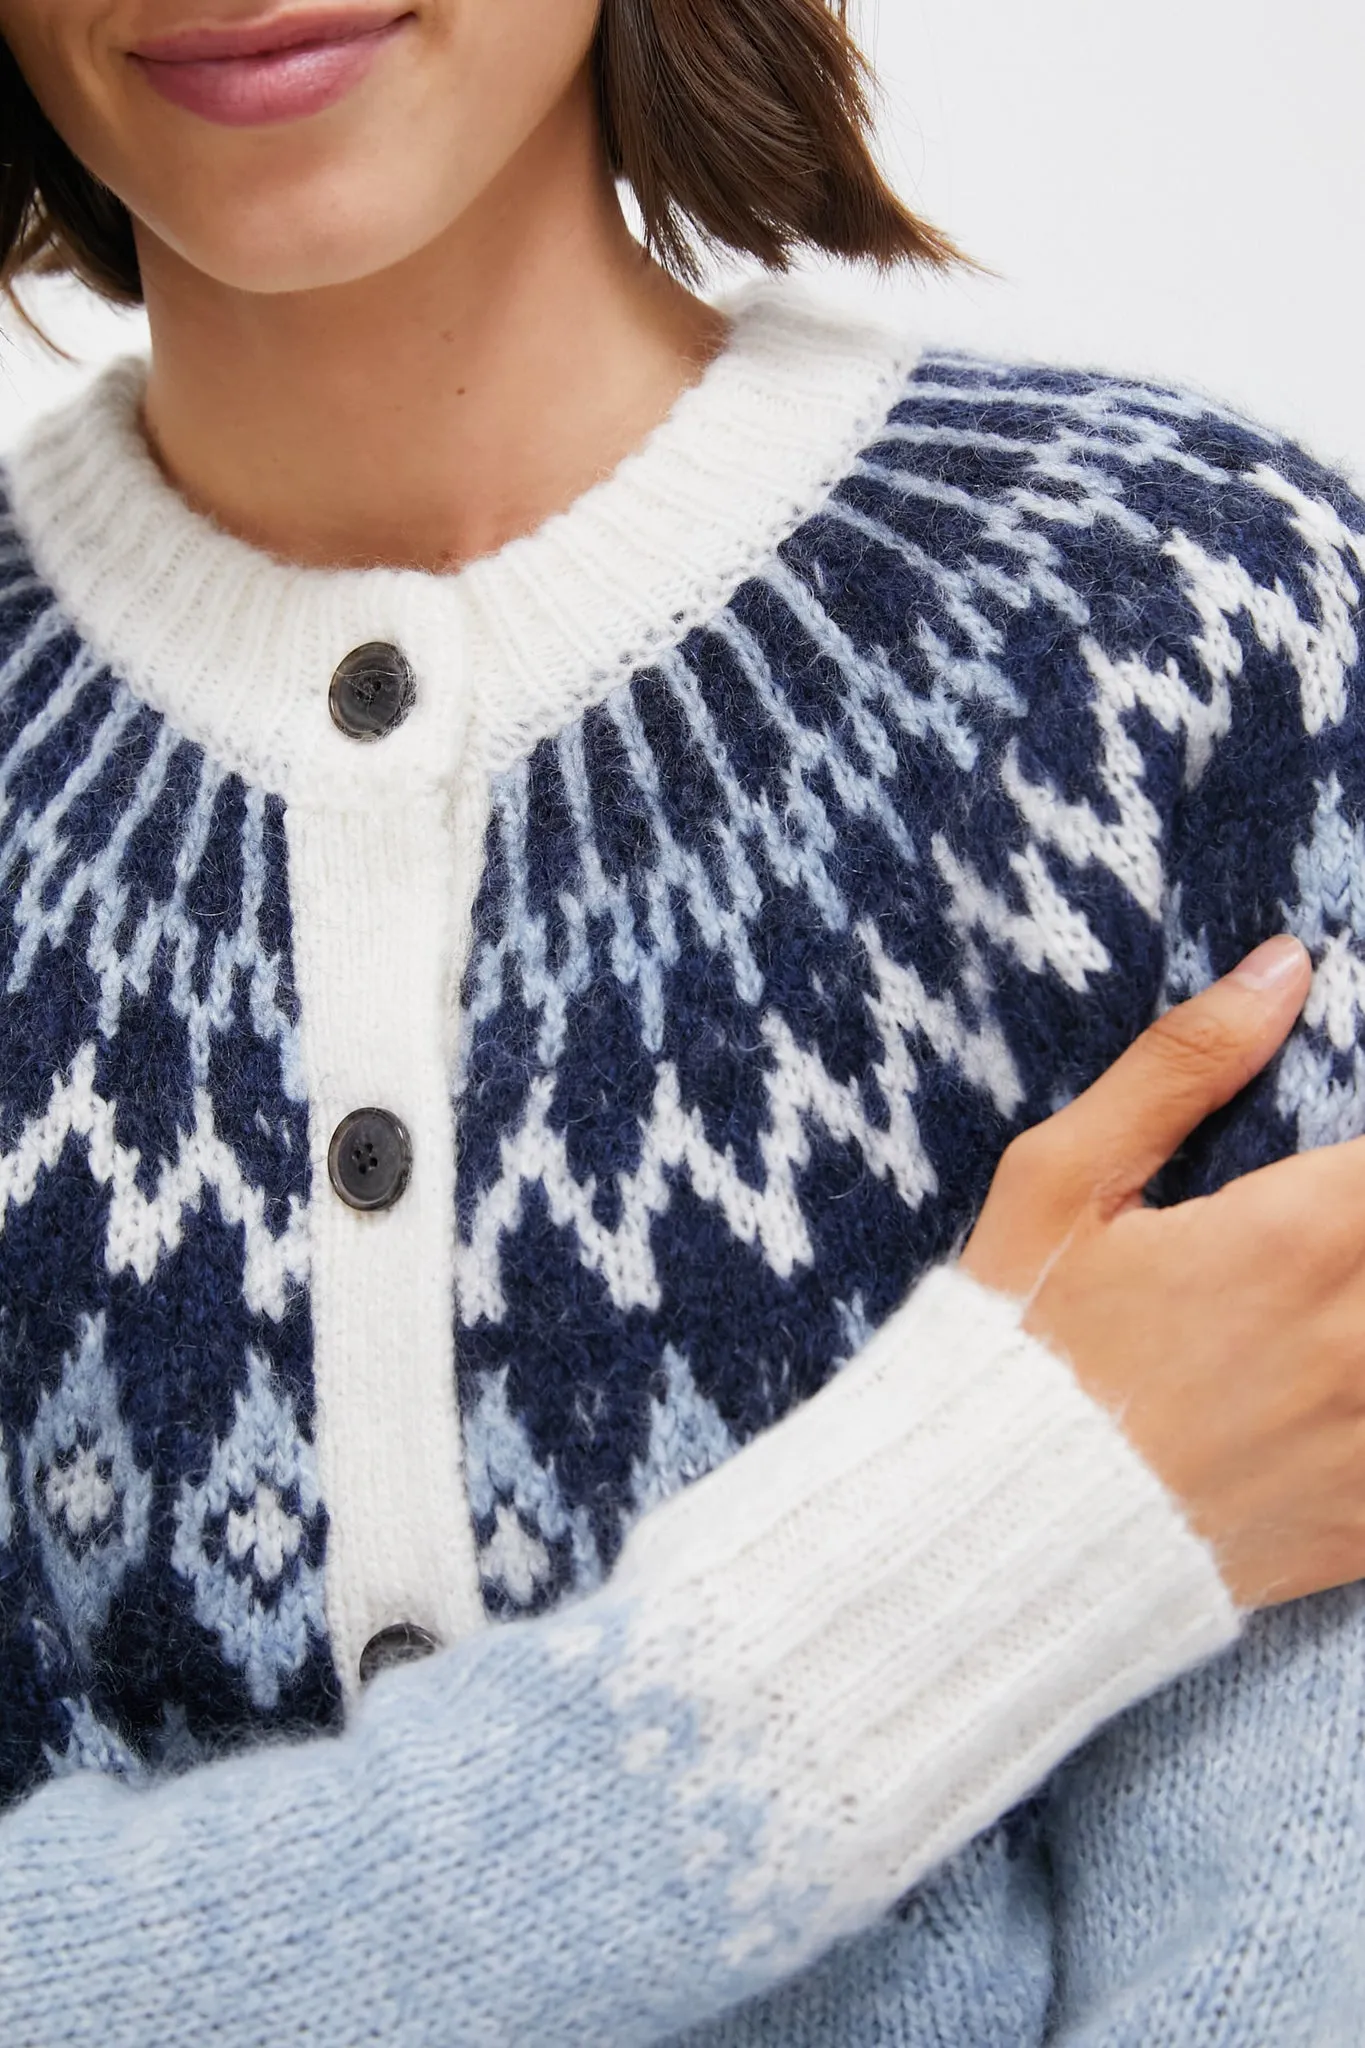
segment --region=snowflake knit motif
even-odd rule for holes
[[[606,1581],[633,1524],[814,1396],[970,1229],[1004,1145],[1094,1080],[1153,1017],[1286,928],[1313,952],[1314,990],[1284,1055],[1170,1162],[1154,1198],[1178,1201],[1298,1149],[1365,1133],[1365,504],[1305,451],[1196,395],[1093,373],[999,364],[943,351],[922,356],[854,462],[715,610],[497,772],[451,1063],[457,1151],[455,1342],[468,1497],[488,1615],[533,1616]],[[8,518],[0,546],[0,1800],[75,1768],[133,1778],[286,1728],[334,1726],[341,1702],[326,1620],[328,1507],[314,1455],[309,1136],[283,805],[175,730],[84,643]],[[1081,2011],[1121,1949],[1081,1941],[1098,1924],[1083,1783],[1121,1804],[1124,1773],[1167,1743],[1191,1813],[1215,1809],[1219,1756],[1244,1755],[1264,1686],[1286,1703],[1276,1753],[1313,1699],[1360,1718],[1363,1611],[1353,1592],[1259,1619],[1236,1651],[1135,1710],[873,1930],[785,1989],[688,2038],[702,2048],[1044,2039],[1050,2011]],[[1358,1757],[1315,1769],[1308,1744],[1226,1853],[1276,1941],[1307,1942],[1302,1897],[1359,1898]],[[1358,1969],[1327,1918],[1317,1934],[1347,1975]],[[1255,2032],[1196,2035],[1254,2048]]]
[[[1353,702],[1365,522],[1342,482],[1251,427],[1174,393],[940,357],[922,364],[882,431],[829,498],[711,621],[499,778],[468,976],[458,1091],[461,1345],[473,1501],[494,1611],[532,1610],[601,1578],[634,1514],[721,1459],[817,1389],[847,1352],[847,1302],[868,1331],[963,1237],[1006,1140],[1086,1086],[1163,1006],[1210,980],[1259,939],[1292,928],[1314,949],[1320,971],[1303,1025],[1278,1069],[1167,1173],[1167,1199],[1304,1144],[1365,1130],[1358,1036],[1362,959],[1358,746]]]
[[[270,1487],[308,1468],[312,1394],[308,1298],[306,1109],[298,1076],[279,806],[220,771],[143,706],[84,647],[10,538],[0,593],[0,982],[0,1439],[8,1447],[0,1513],[0,1794],[19,1792],[78,1739],[83,1754],[166,1756],[168,1728],[188,1717],[192,1754],[293,1722],[326,1723],[338,1709],[318,1592],[326,1520],[306,1481],[292,1521]],[[216,1517],[186,1499],[195,1486],[214,1486]],[[244,1406],[262,1419],[244,1445]]]

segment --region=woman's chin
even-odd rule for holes
[[[256,195],[234,208],[224,208],[220,196],[202,209],[178,209],[175,219],[137,226],[143,282],[152,291],[187,269],[231,291],[262,295],[306,293],[357,283],[386,270],[427,245],[449,224],[444,216],[415,218],[407,208],[400,217],[374,208],[372,192],[362,208],[283,191]]]

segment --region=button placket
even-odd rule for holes
[[[458,759],[459,675],[446,631],[437,641],[419,618],[416,638],[360,639],[324,682],[331,723],[342,737],[322,746],[336,773],[314,798],[286,806],[304,1067],[311,1102],[316,1222],[312,1271],[319,1473],[329,1513],[326,1618],[341,1685],[350,1697],[375,1672],[460,1639],[483,1624],[475,1535],[468,1509],[454,1358],[454,1135],[446,1036],[457,914],[453,893],[475,872],[479,849],[457,832],[444,774],[433,774],[432,745]],[[429,746],[418,747],[417,717],[387,748],[375,746],[416,710],[430,716]]]
[[[336,1195],[349,1206],[362,1212],[389,1208],[401,1198],[410,1177],[412,1160],[411,1142],[403,1123],[390,1111],[367,1106],[347,1114],[333,1134],[328,1153],[329,1178]],[[370,641],[355,648],[336,666],[327,698],[332,720],[347,737],[368,742],[388,735],[405,719],[416,697],[415,677],[404,653],[390,641]]]

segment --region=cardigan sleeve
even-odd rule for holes
[[[1365,1727],[1365,1586],[1355,1585],[1255,1614],[1236,1649],[1117,1719],[1056,1773],[1041,1815],[1052,1881],[1055,1971],[1048,2048],[1147,2048],[1156,2041],[1177,2041],[1185,2048],[1262,2048],[1265,2043],[1329,2044],[1359,2041],[1365,2000],[1360,1756]]]
[[[1058,2048],[1135,2048],[1173,2038],[1191,2048],[1258,2048],[1260,2044],[1360,2039],[1365,1987],[1362,1737],[1365,1732],[1365,1586],[1355,1584],[1256,1615],[1235,1650],[1115,1720],[1058,1772],[1041,1810],[1052,1882],[1056,1974],[1048,2040]],[[1280,1056],[1229,1109],[1200,1130],[1160,1177],[1161,1200],[1199,1198],[1285,1154],[1358,1138],[1365,1132],[1365,501],[1290,445],[1263,474],[1261,505],[1292,507],[1290,533],[1266,516],[1244,516],[1237,549],[1216,578],[1201,563],[1195,589],[1210,592],[1202,662],[1235,672],[1226,736],[1186,793],[1172,849],[1181,892],[1167,923],[1167,976],[1173,997],[1192,993],[1274,931],[1289,928],[1308,946],[1316,969],[1306,1008]],[[1222,609],[1241,627],[1241,641],[1218,637]]]
[[[950,1268],[933,1272],[816,1399],[637,1526],[607,1587],[545,1618],[488,1629],[426,1662],[377,1678],[340,1735],[256,1750],[143,1786],[82,1773],[46,1785],[0,1822],[0,2011],[9,2048],[306,2042],[590,2044],[656,2042],[766,1988],[885,1910],[907,1887],[1020,1799],[1105,1719],[1235,1639],[1241,1623],[1209,1552],[1114,1422],[1021,1326],[1016,1307]]]

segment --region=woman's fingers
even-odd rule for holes
[[[1285,935],[1267,942],[1225,978],[1155,1022],[1103,1076],[1066,1108],[1017,1138],[1004,1154],[962,1263],[991,1287],[1022,1297],[1030,1295],[1052,1259],[1079,1227],[1110,1219],[1138,1200],[1145,1185],[1201,1120],[1228,1101],[1274,1055],[1302,1006],[1312,976],[1309,955],[1299,942]]]
[[[1282,934],[1257,949],[1232,972],[1199,995],[1165,1014],[1089,1089],[1042,1128],[1071,1164],[1075,1205],[1093,1204],[1109,1215],[1134,1199],[1198,1124],[1238,1093],[1266,1064],[1285,1039],[1304,1003],[1312,975],[1308,951],[1294,938]]]
[[[1365,1139],[1289,1159],[1254,1172],[1212,1196],[1158,1211],[1141,1206],[1140,1191],[1192,1128],[1251,1079],[1283,1041],[1306,995],[1311,970],[1304,949],[1288,938],[1261,949],[1230,976],[1160,1021],[1083,1097],[1009,1147],[961,1263],[978,1281],[1024,1298],[1024,1325],[1070,1362],[1082,1387],[1107,1408],[1216,1550],[1229,1590],[1246,1607],[1267,1605],[1365,1576]]]

